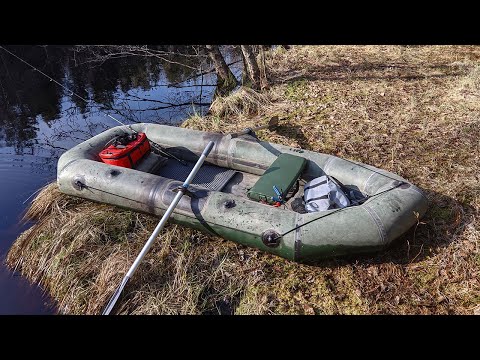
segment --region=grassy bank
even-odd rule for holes
[[[331,154],[362,162],[397,173],[422,188],[431,200],[431,207],[420,223],[403,236],[387,251],[377,255],[324,261],[314,266],[297,264],[230,242],[171,224],[162,233],[120,299],[117,313],[150,314],[377,314],[480,314],[480,261],[479,244],[480,174],[480,47],[461,46],[295,46],[288,51],[278,48],[267,59],[271,87],[262,95],[243,89],[227,98],[217,99],[208,117],[191,117],[182,126],[206,130],[226,132],[262,124],[275,115],[284,120],[275,130],[261,130],[258,135],[261,139]],[[159,219],[62,195],[52,183],[37,196],[26,215],[37,223],[18,238],[8,254],[8,265],[19,270],[32,281],[39,283],[59,302],[61,313],[100,313]]]

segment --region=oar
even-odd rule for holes
[[[113,295],[102,314],[107,315],[111,312],[125,286],[136,270],[146,254],[148,252],[154,241],[166,223],[168,219],[184,194],[184,193],[188,191],[188,187],[202,165],[204,161],[214,146],[214,142],[210,141],[202,153],[196,164],[179,190],[177,194],[153,232],[132,265]]]
[[[254,133],[259,130],[271,127],[278,125],[279,120],[278,116],[274,116],[269,120],[268,124],[267,124],[253,128],[247,128],[239,132],[229,134],[232,138],[246,134],[249,134]]]

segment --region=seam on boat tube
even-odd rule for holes
[[[371,178],[377,173],[373,172],[372,173],[367,179],[364,184],[363,188],[363,192],[366,193],[366,190],[368,183],[371,179]]]
[[[330,156],[326,162],[324,166],[323,170],[325,174],[328,174],[327,171],[329,167],[333,161],[334,157],[332,156]]]
[[[158,197],[162,204],[162,205],[168,208],[168,205],[165,205],[163,198],[164,191],[160,193],[159,192],[166,183],[166,181],[162,179],[160,179],[156,181],[155,185],[151,187],[147,200],[147,206],[152,209],[160,207],[156,206],[156,200]],[[152,212],[155,213],[154,209]]]
[[[377,226],[378,231],[383,245],[387,245],[387,233],[386,233],[384,225],[377,213],[370,207],[365,204],[360,207],[362,208],[368,213],[373,220]]]
[[[77,158],[72,160],[71,160],[66,163],[62,168],[59,172],[58,170],[58,174],[57,178],[59,178],[61,173],[69,166],[73,163],[79,160],[82,160]]]
[[[294,235],[294,261],[300,260],[299,259],[302,245],[301,240],[301,230],[303,222],[303,217],[301,214],[297,213],[295,217],[295,230],[296,228]]]
[[[425,199],[428,201],[429,201],[428,197],[425,195],[423,191],[422,191],[414,185],[412,183],[411,185],[411,189],[418,193]]]
[[[235,153],[236,147],[236,139],[231,139],[229,143],[227,152],[226,157],[227,166],[230,168],[233,168],[233,154]]]

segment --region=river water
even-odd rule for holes
[[[152,57],[122,56],[91,62],[93,56],[105,56],[99,51],[92,55],[91,49],[83,49],[61,46],[4,46],[9,50],[65,86],[68,91],[0,48],[0,314],[56,314],[56,304],[40,287],[31,284],[16,271],[11,271],[3,264],[9,249],[19,234],[27,228],[29,224],[20,225],[20,220],[37,190],[56,179],[56,161],[64,151],[94,135],[119,124],[107,116],[109,114],[127,124],[135,122],[152,122],[164,124],[177,125],[194,113],[202,114],[207,111],[215,90],[216,77],[205,56],[196,57],[193,48],[188,46],[172,47],[161,46],[156,49],[168,53],[181,53],[189,56],[167,55],[164,60]],[[241,72],[238,54],[233,50],[225,48],[225,56],[236,76]],[[85,99],[88,103],[78,98],[75,93]]]

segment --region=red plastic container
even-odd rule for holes
[[[99,153],[101,160],[105,163],[118,166],[129,168],[133,168],[137,163],[140,160],[147,154],[150,152],[151,148],[145,133],[138,133],[136,139],[129,143],[123,146],[118,147],[114,145],[111,145]]]

